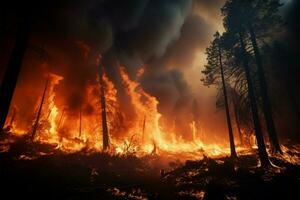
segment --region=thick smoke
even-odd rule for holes
[[[206,18],[210,12],[214,13],[220,7],[221,1],[216,5],[208,1],[176,0],[96,0],[54,1],[35,2],[26,6],[17,8],[32,13],[32,46],[44,47],[47,56],[48,70],[63,76],[64,77],[57,94],[64,97],[59,102],[73,111],[77,111],[83,103],[90,108],[86,99],[86,87],[95,81],[98,70],[95,61],[98,54],[102,55],[105,70],[118,89],[118,95],[122,101],[124,110],[130,110],[129,102],[122,86],[118,71],[119,64],[124,65],[131,79],[137,80],[136,73],[141,66],[145,67],[145,72],[139,80],[143,88],[159,100],[159,110],[163,115],[163,120],[169,122],[176,121],[178,131],[189,140],[188,130],[189,122],[193,119],[191,108],[196,95],[190,89],[191,84],[201,84],[200,82],[194,83],[186,76],[185,71],[191,68],[195,61],[197,51],[204,50],[215,28]],[[35,51],[31,50],[24,65],[23,79],[32,80],[32,72],[43,71],[41,68],[37,70],[39,63],[32,64],[37,56]],[[43,84],[40,75],[36,75],[33,82]],[[16,2],[12,1],[9,11],[15,10]],[[40,58],[40,63],[44,62],[45,58]]]

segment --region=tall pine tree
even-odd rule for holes
[[[233,131],[231,122],[231,118],[229,110],[229,106],[227,92],[225,79],[224,70],[222,51],[220,34],[218,32],[214,35],[214,39],[210,46],[208,47],[206,51],[208,64],[205,66],[205,70],[202,71],[205,75],[205,79],[203,79],[204,84],[207,85],[219,84],[219,81],[221,81],[221,85],[224,98],[225,109],[226,113],[226,118],[229,137],[230,147],[231,153],[231,157],[237,157],[235,147]]]

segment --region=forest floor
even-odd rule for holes
[[[29,144],[22,141],[10,144],[9,150],[4,151],[5,147],[1,143],[0,164],[0,188],[2,199],[14,199],[18,197],[25,199],[129,199],[137,200],[146,199],[172,200],[177,199],[202,199],[211,200],[260,199],[300,199],[300,165],[292,164],[279,156],[269,158],[276,167],[265,169],[258,167],[258,160],[255,154],[240,155],[238,159],[234,161],[226,157],[212,158],[205,157],[195,161],[187,161],[183,163],[176,161],[170,162],[168,167],[160,165],[164,157],[157,155],[151,155],[138,158],[134,155],[118,156],[101,153],[87,154],[83,152],[71,154],[67,154],[54,150],[52,146],[37,144]],[[285,153],[291,158],[300,158],[300,153],[292,150]]]

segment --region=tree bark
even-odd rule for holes
[[[272,148],[273,148],[274,152],[283,154],[282,153],[281,148],[279,143],[277,134],[272,115],[272,112],[270,103],[270,99],[268,93],[268,89],[266,80],[263,67],[261,56],[259,50],[256,39],[256,36],[253,29],[251,24],[249,24],[249,29],[251,41],[254,51],[255,58],[257,67],[258,76],[260,88],[260,94],[262,98],[264,116],[266,123],[269,136]]]
[[[19,23],[19,26],[16,35],[15,45],[12,52],[6,71],[4,75],[2,83],[0,87],[0,129],[2,130],[5,124],[9,109],[15,89],[21,68],[23,59],[28,45],[29,39],[29,31],[30,29],[29,20],[26,18]]]
[[[264,140],[260,122],[258,113],[257,104],[255,97],[254,89],[253,84],[251,78],[249,65],[247,56],[244,42],[242,33],[240,31],[239,34],[239,38],[242,52],[244,68],[246,76],[247,83],[248,89],[248,96],[249,96],[252,115],[256,137],[258,148],[258,152],[262,167],[263,166],[268,166],[271,164],[270,163]]]
[[[225,104],[226,117],[228,130],[229,138],[230,143],[231,157],[237,157],[236,150],[235,151],[234,137],[232,128],[231,119],[230,115],[229,110],[228,100],[226,87],[224,75],[223,63],[222,62],[222,57],[220,44],[218,44],[218,52],[219,62],[221,70],[221,74],[222,82],[223,92]]]

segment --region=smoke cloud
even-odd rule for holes
[[[224,0],[218,0],[216,4],[211,1],[187,0],[94,0],[87,1],[81,0],[70,1],[53,1],[33,2],[29,1],[17,8],[17,1],[11,1],[11,5],[6,8],[5,16],[18,15],[14,10],[20,10],[24,13],[32,12],[32,21],[31,44],[32,48],[28,51],[20,79],[27,91],[31,90],[32,84],[38,85],[31,94],[38,97],[45,79],[41,77],[47,70],[65,77],[58,89],[58,96],[64,97],[58,101],[72,111],[78,110],[82,104],[88,105],[83,109],[93,112],[86,99],[86,89],[89,84],[96,82],[98,67],[95,62],[98,55],[101,53],[106,72],[117,88],[123,109],[130,110],[129,100],[122,86],[118,70],[120,62],[125,67],[131,79],[139,81],[145,91],[156,97],[159,102],[158,107],[164,121],[169,122],[175,121],[183,138],[190,139],[188,131],[189,122],[193,119],[192,113],[192,103],[195,99],[199,99],[199,95],[195,93],[192,86],[200,85],[200,78],[189,77],[187,72],[193,69],[199,51],[203,52],[218,24],[211,16],[216,16]],[[146,69],[141,78],[135,75],[142,65]],[[46,60],[47,64],[47,69],[39,67]],[[41,48],[46,53],[37,53],[36,47]],[[21,90],[16,92],[16,96],[22,96]],[[12,28],[7,35],[12,35],[14,28]],[[201,74],[201,69],[197,68],[197,73]]]

